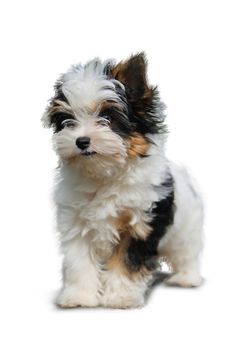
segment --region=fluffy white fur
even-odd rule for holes
[[[115,86],[111,80],[106,80],[103,75],[103,65],[95,61],[89,64],[86,68],[74,67],[66,74],[62,76],[62,91],[68,100],[78,124],[72,128],[65,128],[60,132],[55,134],[53,138],[55,150],[59,155],[61,160],[56,176],[56,186],[54,199],[57,207],[57,228],[60,233],[61,249],[64,255],[63,270],[63,286],[55,302],[62,307],[84,306],[89,307],[101,305],[109,307],[135,307],[143,305],[147,289],[152,277],[133,281],[115,271],[109,271],[105,269],[105,262],[112,253],[113,246],[117,243],[119,236],[114,224],[114,219],[123,208],[130,209],[133,214],[132,225],[140,221],[143,212],[149,210],[151,203],[163,199],[167,195],[166,190],[162,191],[159,186],[165,181],[169,170],[174,178],[175,200],[175,214],[174,223],[159,243],[159,253],[161,257],[165,257],[172,266],[173,273],[167,283],[186,287],[197,286],[201,283],[199,264],[199,257],[202,247],[203,210],[201,200],[197,190],[186,170],[171,163],[166,158],[164,152],[164,144],[166,137],[162,135],[147,135],[156,143],[151,145],[149,150],[150,158],[141,158],[127,159],[127,146],[118,134],[111,132],[107,125],[96,124],[95,115],[87,109],[94,103],[100,103],[106,99],[110,99],[119,103],[119,99],[115,91]],[[92,140],[91,150],[97,151],[96,156],[82,157],[75,144],[76,137],[89,135]],[[48,123],[48,112],[44,117],[44,123]]]
[[[77,168],[72,168],[63,164],[60,169],[57,178],[57,187],[55,197],[58,210],[58,229],[61,233],[61,241],[62,251],[65,257],[63,271],[64,285],[57,299],[59,305],[68,307],[80,305],[89,306],[102,305],[112,307],[135,307],[143,304],[149,281],[142,280],[135,283],[117,273],[102,270],[101,264],[111,253],[112,244],[119,238],[115,227],[111,224],[112,218],[117,216],[118,209],[123,207],[130,208],[135,214],[135,222],[137,222],[139,214],[138,209],[148,210],[152,201],[157,201],[166,195],[150,190],[150,183],[159,184],[167,172],[165,168],[169,165],[175,180],[175,203],[176,209],[174,223],[160,243],[159,250],[161,256],[166,257],[173,269],[174,273],[167,283],[180,285],[185,287],[198,286],[201,282],[199,267],[199,256],[202,245],[202,227],[203,213],[200,199],[185,170],[178,167],[173,164],[167,164],[166,160],[161,164],[162,154],[157,154],[158,148],[155,153],[151,158],[137,161],[119,174],[120,182],[105,179],[102,183],[77,173]],[[156,167],[158,156],[160,160],[160,168]]]

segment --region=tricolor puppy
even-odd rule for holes
[[[172,266],[172,272],[166,283],[187,287],[198,286],[201,282],[199,267],[199,256],[202,246],[203,213],[201,200],[193,183],[185,169],[178,167],[167,160],[164,151],[167,134],[164,122],[164,106],[159,97],[158,89],[149,85],[146,76],[146,62],[143,54],[139,54],[117,64],[111,60],[103,62],[96,58],[85,65],[73,65],[68,72],[62,75],[55,85],[55,95],[50,102],[43,118],[44,125],[53,128],[53,142],[55,150],[59,157],[54,198],[57,210],[57,225],[64,257],[63,266],[63,284],[55,303],[62,307],[90,307],[103,306],[113,308],[129,308],[138,307],[144,304],[147,293],[155,278],[159,259],[164,258]]]

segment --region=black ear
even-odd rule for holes
[[[127,99],[129,118],[138,132],[142,134],[151,133],[161,133],[166,131],[163,123],[164,119],[163,111],[164,107],[160,101],[159,95],[157,87],[149,86],[147,80],[147,62],[144,53],[140,53],[132,56],[126,61],[121,62],[112,68],[112,77],[119,81],[124,85]]]
[[[146,75],[147,67],[146,59],[144,53],[140,53],[130,57],[127,61],[118,63],[113,69],[113,77],[123,83],[125,87],[127,96],[130,101],[133,102],[143,98],[145,94],[147,95],[150,90],[148,86],[147,81]]]
[[[70,108],[69,103],[67,99],[62,91],[62,83],[60,79],[54,85],[55,94],[50,100],[45,112],[42,117],[42,122],[44,127],[48,127],[55,126],[56,122],[58,124],[62,122],[64,118],[67,119],[67,115],[71,113],[69,113]],[[74,116],[69,116],[71,120]]]

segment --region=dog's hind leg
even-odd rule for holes
[[[201,285],[202,279],[200,273],[200,266],[199,262],[202,245],[202,231],[200,230],[195,231],[190,229],[183,232],[175,233],[160,250],[160,255],[166,258],[166,259],[171,266],[172,272],[171,276],[166,281],[167,284],[172,285],[177,285],[183,287],[195,287]],[[181,236],[184,235],[188,238],[189,237],[191,239],[185,239]]]
[[[167,281],[167,284],[185,287],[199,286],[202,281],[200,274],[200,268],[199,264],[200,254],[202,250],[203,234],[203,207],[201,198],[193,183],[185,169],[172,167],[174,179],[175,193],[174,212],[174,221],[160,242],[158,249],[159,255],[165,257],[171,265],[173,273]]]

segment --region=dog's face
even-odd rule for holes
[[[149,87],[146,78],[146,65],[143,53],[132,57],[127,61],[115,65],[113,61],[103,62],[97,59],[91,61],[85,65],[74,66],[58,80],[55,86],[55,95],[49,105],[43,118],[44,125],[53,127],[54,133],[53,139],[56,152],[62,160],[72,163],[76,163],[91,173],[110,176],[124,165],[128,160],[146,156],[151,144],[150,135],[158,133],[163,129],[163,121],[160,104],[156,88]]]

